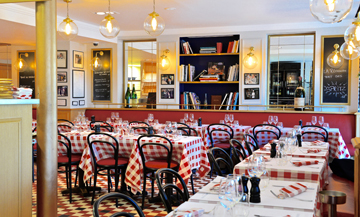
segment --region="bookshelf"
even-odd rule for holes
[[[238,64],[240,59],[239,52],[240,48],[238,48],[237,52],[227,53],[229,44],[229,42],[240,40],[240,35],[227,35],[229,36],[193,37],[179,37],[179,65],[189,65],[195,66],[195,71],[194,78],[204,70],[208,70],[208,62],[222,62],[225,67],[225,78],[228,78],[229,67]],[[202,105],[204,102],[206,92],[207,94],[207,101],[210,106],[211,102],[211,95],[221,95],[223,100],[226,93],[235,92],[239,92],[239,82],[240,76],[239,74],[237,81],[222,81],[200,82],[199,80],[191,81],[184,81],[180,80],[179,96],[184,92],[194,92],[199,98]],[[218,42],[222,43],[222,53],[200,53],[200,47],[217,47]],[[189,54],[184,54],[182,42],[184,41],[189,43],[193,52]],[[181,98],[179,102],[181,104]]]

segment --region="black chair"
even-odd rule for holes
[[[210,164],[211,164],[218,176],[224,176],[227,174],[232,174],[234,165],[232,160],[231,158],[226,151],[218,147],[214,147],[210,149],[209,148],[207,152]]]
[[[179,163],[172,160],[173,146],[171,142],[168,138],[162,136],[156,135],[143,135],[138,138],[137,143],[139,150],[142,162],[143,168],[143,183],[142,204],[141,208],[144,209],[145,196],[146,188],[146,178],[149,178],[154,181],[151,182],[152,186],[151,198],[153,198],[154,190],[154,184],[155,178],[154,173],[159,169],[164,168],[168,168],[175,169],[177,172],[179,168]],[[149,159],[146,158],[146,148],[154,149],[154,147],[157,149],[161,149],[167,153],[166,155],[153,159],[154,156],[148,156],[151,158]],[[166,141],[167,145],[159,143],[151,142],[146,142],[141,145],[141,139],[144,138],[157,138],[162,139]],[[150,172],[152,176],[147,176]]]
[[[304,135],[309,134],[316,134],[321,136],[324,140],[324,142],[328,142],[328,131],[324,128],[320,126],[308,125],[304,125],[306,126],[302,126],[302,137],[304,137]],[[308,141],[310,140],[306,139],[303,138],[304,141]],[[311,130],[306,130],[306,128],[310,128],[311,129]],[[317,130],[313,130],[311,128],[315,128]],[[317,140],[317,139],[318,138],[314,139]]]
[[[247,157],[246,152],[244,148],[241,143],[237,140],[235,139],[231,139],[230,142],[232,157],[232,158],[234,165],[238,164],[239,163]]]
[[[244,134],[244,137],[245,147],[248,153],[246,156],[248,157],[248,156],[252,155],[253,151],[255,151],[259,149],[259,146],[256,139],[255,139],[253,135],[249,134]]]
[[[61,122],[66,122],[73,126],[75,125],[70,121],[65,119],[59,119],[56,121]],[[60,122],[60,124],[61,124],[61,123]]]
[[[73,154],[72,151],[72,147],[71,142],[69,138],[62,134],[57,135],[61,138],[59,139],[58,140],[58,148],[62,147],[61,146],[65,147],[66,151],[66,155],[59,155],[58,158],[58,168],[63,167],[65,167],[65,171],[60,170],[59,173],[65,173],[66,175],[66,181],[67,187],[69,190],[69,198],[70,204],[72,201],[72,180],[71,176],[72,172],[76,171],[76,178],[74,179],[77,179],[78,172],[80,160],[81,160],[81,154]],[[76,166],[76,170],[72,170],[72,166]]]
[[[139,125],[143,124],[147,126],[148,127],[149,127],[151,126],[147,123],[142,121],[133,121],[129,122],[130,127],[132,123],[133,124],[137,124]]]
[[[63,124],[58,124],[57,126],[58,130],[58,134],[59,133],[71,132],[72,128],[70,125]]]
[[[104,175],[108,177],[108,192],[110,192],[111,180],[110,176],[113,175],[115,176],[115,191],[118,191],[119,175],[119,171],[121,168],[121,188],[126,190],[125,182],[125,178],[126,168],[128,164],[129,158],[119,157],[119,144],[116,138],[108,134],[99,132],[101,133],[90,133],[87,138],[87,142],[89,146],[92,160],[94,167],[94,190],[96,187],[97,175]],[[96,159],[94,150],[96,150],[96,145],[98,144],[105,145],[109,147],[109,149],[113,150],[112,156],[108,158],[99,160]],[[94,135],[101,135],[104,137],[108,137],[108,140],[102,139],[101,140],[97,139],[91,140],[90,138]],[[95,195],[95,189],[93,192],[91,205],[93,204]],[[115,171],[115,173],[111,173],[111,169]],[[103,171],[107,171],[104,173],[99,173]]]
[[[233,129],[228,125],[224,124],[217,123],[213,123],[213,124],[208,125],[207,130],[210,138],[211,146],[214,147],[218,147],[223,149],[229,152],[230,154],[230,144],[229,140],[233,139],[234,133]],[[215,143],[214,139],[212,134],[217,132],[224,133],[229,135],[229,137],[228,141],[224,142],[225,141],[220,141],[220,143]],[[224,129],[219,129],[221,128],[226,128]]]
[[[145,134],[150,134],[150,127],[138,126],[140,127],[134,126],[132,127],[131,127],[134,131],[134,133],[136,133],[140,135]]]
[[[181,126],[176,128],[178,129],[176,130],[180,130],[182,133],[183,134],[187,136],[194,136],[198,137],[198,133],[195,129],[190,127]]]
[[[130,203],[132,207],[136,210],[139,217],[145,217],[144,213],[134,200],[128,196],[124,194],[115,192],[111,192],[113,193],[109,193],[102,196],[98,199],[95,202],[93,206],[93,216],[96,217],[100,217],[99,213],[102,211],[99,212],[99,207],[102,201],[112,198],[124,200],[126,202]],[[132,213],[119,212],[112,215],[111,216],[115,217],[119,216],[132,217],[135,215]],[[104,214],[106,213],[108,212],[104,212]]]
[[[34,184],[35,177],[34,166],[34,162],[36,158],[37,157],[36,152],[37,147],[34,146],[37,145],[37,134],[33,133],[36,131],[36,126],[32,131],[32,181]]]
[[[276,139],[279,139],[281,136],[281,132],[280,128],[274,125],[270,124],[259,124],[253,127],[253,135],[256,140],[256,141],[259,146],[260,144],[258,138],[258,134],[263,133],[270,133],[274,135]],[[267,141],[263,144],[261,144],[261,145],[265,145],[268,141]]]
[[[100,129],[105,129],[106,132],[114,132],[114,128],[108,123],[104,121],[94,121],[89,123],[90,127],[91,130],[95,130],[95,125],[97,125],[97,123],[100,127]]]
[[[186,185],[184,181],[180,175],[175,171],[171,169],[167,168],[158,169],[155,175],[157,184],[159,190],[159,194],[167,212],[170,213],[172,210],[172,201],[177,198],[173,197],[172,198],[172,194],[173,190],[175,190],[177,194],[181,196],[182,201],[178,201],[178,203],[184,202],[188,201],[189,197],[189,193]],[[175,183],[177,179],[180,183],[183,189],[183,192],[176,184],[172,183],[168,183],[162,184],[164,175],[169,179],[168,177],[175,177]]]

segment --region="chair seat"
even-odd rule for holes
[[[145,164],[146,167],[151,168],[158,169],[163,168],[167,168],[168,166],[167,160],[165,159],[159,159],[155,160],[147,161]],[[174,168],[180,165],[177,162],[173,161],[171,161],[170,166],[170,168]]]
[[[221,143],[214,144],[214,147],[218,147],[224,149],[230,149],[230,144],[225,142]]]
[[[67,163],[69,160],[69,158],[65,155],[61,156],[58,156],[58,163]],[[81,154],[74,154],[72,155],[71,156],[71,160],[72,162],[76,162],[81,160]]]
[[[106,158],[108,159],[104,159],[97,161],[97,164],[101,166],[108,166],[115,165],[115,159],[113,158]],[[129,159],[127,158],[120,158],[119,156],[118,161],[118,165],[123,165],[128,164]]]

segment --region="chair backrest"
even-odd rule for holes
[[[69,160],[68,162],[70,163],[71,162],[72,148],[71,142],[69,138],[64,135],[60,133],[58,133],[58,137],[61,137],[60,138],[60,139],[58,138],[58,149],[62,146],[65,147],[67,156]]]
[[[113,157],[115,161],[115,165],[118,165],[118,159],[119,151],[118,153],[119,148],[119,144],[116,138],[110,135],[105,133],[100,132],[98,133],[90,133],[87,137],[87,144],[89,145],[91,157],[93,161],[95,166],[97,166],[97,161],[96,156],[94,150],[97,150],[93,147],[97,144],[99,144],[110,147],[114,151],[114,155]],[[92,139],[91,141],[91,136],[93,136],[94,135],[102,135],[102,138],[100,139]]]
[[[141,135],[142,134],[150,134],[150,130],[149,127],[140,126],[142,127],[140,127],[134,126],[130,128],[134,129],[134,131]]]
[[[230,142],[231,151],[232,155],[232,159],[234,164],[235,165],[239,163],[247,157],[246,152],[244,148],[241,143],[237,140],[235,139],[231,139]]]
[[[274,135],[276,139],[279,139],[281,136],[281,132],[280,128],[274,125],[270,124],[259,124],[253,127],[253,132],[254,138],[255,138],[258,145],[262,144],[263,145],[267,143],[269,141],[265,141],[265,143],[260,143],[258,138],[258,134],[263,133],[269,133]]]
[[[259,145],[257,144],[257,140],[255,139],[253,135],[249,134],[244,134],[244,138],[245,146],[247,153],[246,157],[247,156],[248,156],[252,155],[253,151],[254,151],[259,149]]]
[[[230,157],[226,151],[218,147],[214,147],[210,149],[209,148],[207,152],[210,163],[215,171],[219,176],[224,176],[225,174],[229,174],[233,172],[233,168],[234,166],[233,162]],[[221,165],[224,165],[226,170],[225,173],[222,169]]]
[[[58,132],[63,133],[67,132],[71,132],[72,128],[72,125],[63,124],[59,124],[57,125],[58,131]]]
[[[115,192],[111,192],[113,193],[109,193],[105,194],[95,201],[93,207],[93,216],[96,217],[100,217],[99,212],[99,207],[102,201],[112,198],[117,199],[121,199],[131,204],[131,205],[137,212],[140,217],[145,217],[144,213],[134,200],[128,196],[124,194]],[[119,212],[112,215],[113,216],[119,216],[132,217],[135,215],[132,213]]]
[[[65,119],[59,119],[56,121],[61,122],[66,122],[73,126],[75,125],[70,121]],[[64,123],[59,123],[62,124]]]
[[[179,130],[187,136],[194,136],[198,137],[198,133],[194,128],[183,126],[181,126],[176,129]]]
[[[309,141],[309,139],[304,139],[304,135],[311,134],[316,134],[321,136],[324,140],[324,142],[328,142],[328,131],[324,128],[320,126],[308,125],[304,125],[306,126],[302,126],[302,136],[304,140]],[[317,140],[318,138],[318,136],[317,136],[313,139]]]
[[[142,121],[131,121],[130,123],[129,121],[129,126],[131,126],[131,124],[143,124],[147,126],[147,127],[151,126],[147,123]]]
[[[173,189],[181,196],[182,202],[188,201],[189,197],[189,193],[186,185],[184,181],[180,175],[175,171],[171,169],[167,168],[164,168],[157,170],[156,174],[155,174],[157,186],[158,186],[160,196],[162,200],[167,212],[170,213],[172,210],[172,198],[165,192],[173,192]],[[179,181],[182,187],[183,191],[175,184],[173,183],[168,183],[162,184],[163,182],[162,177],[164,177],[163,174],[165,174],[165,177],[169,176],[169,175],[176,178],[177,179],[174,179]]]
[[[95,130],[95,125],[98,124],[100,125],[100,129],[104,129],[109,132],[114,132],[114,128],[108,123],[104,121],[93,121],[95,122],[91,122],[89,123],[90,127],[91,130]]]
[[[233,138],[234,134],[234,131],[229,125],[217,123],[213,123],[213,124],[208,125],[207,130],[208,133],[210,138],[211,146],[214,147],[214,139],[215,139],[212,134],[218,132],[220,132],[225,133],[229,135],[229,140]]]
[[[179,122],[177,122],[177,126],[180,127],[185,127],[190,128],[190,126],[185,123]]]
[[[145,156],[147,152],[146,153],[146,148],[148,148],[149,147],[152,151],[154,147],[155,146],[159,147],[159,151],[165,151],[163,155],[164,156],[166,156],[166,160],[168,165],[167,167],[170,168],[172,157],[173,147],[172,143],[168,138],[158,135],[142,135],[137,139],[137,143],[142,161],[142,162],[144,168],[146,167],[145,164],[147,160],[147,159]],[[141,138],[142,140],[143,138],[147,138],[162,139],[164,140],[166,144],[159,143],[153,142],[141,142]],[[147,156],[150,157],[157,157],[155,156]]]

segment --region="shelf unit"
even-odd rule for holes
[[[207,54],[199,53],[201,47],[216,47],[218,41],[222,43],[222,52],[226,52],[228,49],[229,42],[240,40],[240,35],[228,35],[230,36],[192,37],[180,37],[179,42],[179,51],[182,52],[182,41],[189,42],[190,45],[194,54],[187,54],[179,53],[179,65],[183,64],[186,65],[190,64],[195,66],[195,73],[194,77],[196,77],[199,73],[205,69],[208,70],[208,62],[222,62],[225,66],[225,70],[226,79],[228,76],[228,71],[230,66],[237,64],[239,64],[239,53],[209,53]],[[205,98],[205,93],[207,93],[207,101],[210,106],[211,100],[211,95],[221,95],[223,100],[226,93],[233,92],[239,92],[239,81],[228,81],[206,82],[194,81],[190,82],[186,82],[180,81],[180,86],[179,90],[181,95],[184,91],[194,92],[199,98],[202,105]],[[181,104],[181,98],[179,102]]]

